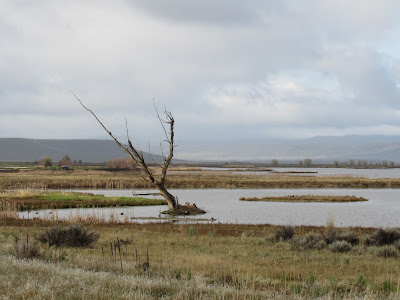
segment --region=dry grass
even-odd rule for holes
[[[361,243],[345,254],[332,252],[328,249],[297,250],[293,242],[276,242],[274,234],[280,228],[276,226],[260,225],[201,224],[195,225],[152,224],[101,225],[87,226],[88,230],[99,232],[100,238],[93,248],[79,249],[65,248],[60,260],[47,262],[35,259],[31,261],[19,260],[11,256],[15,236],[23,236],[27,233],[38,236],[49,227],[44,223],[35,223],[25,220],[13,226],[0,226],[0,294],[16,298],[77,298],[122,299],[128,298],[157,299],[163,296],[167,299],[262,299],[270,298],[285,299],[308,299],[320,297],[324,299],[341,298],[395,299],[399,297],[400,273],[400,261],[395,258],[380,257],[366,248]],[[313,232],[324,234],[327,228],[297,227],[295,231],[298,238]],[[360,237],[370,233],[375,229],[352,228]]]
[[[259,198],[255,197],[251,198],[247,198],[243,197],[239,200],[246,201],[253,201],[276,202],[348,202],[369,201],[363,197],[351,196],[347,195],[345,196],[323,195],[288,195],[286,196],[278,196],[274,197],[270,196]]]
[[[279,174],[267,174],[263,175],[249,174],[238,174],[233,172],[219,171],[176,171],[167,175],[167,188],[400,188],[400,179],[396,178],[388,179],[374,179],[350,177],[339,177],[333,176],[327,177],[305,176],[299,176]],[[151,184],[145,182],[137,172],[113,172],[90,170],[74,170],[69,172],[54,170],[39,170],[24,173],[0,174],[0,189],[66,189],[70,188],[85,189],[120,189],[153,188]]]

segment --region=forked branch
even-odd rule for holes
[[[169,207],[173,210],[177,208],[177,202],[174,196],[167,191],[165,187],[165,181],[168,168],[173,158],[174,144],[174,119],[171,113],[166,110],[164,112],[166,120],[162,119],[155,105],[156,113],[158,118],[162,125],[166,139],[169,144],[169,152],[168,156],[162,155],[163,159],[163,163],[159,166],[162,168],[160,178],[161,179],[157,180],[151,170],[147,165],[144,159],[143,153],[135,148],[130,140],[128,128],[126,119],[127,145],[122,144],[106,127],[92,110],[85,106],[79,98],[73,93],[73,95],[83,108],[92,114],[97,121],[123,151],[129,155],[134,162],[140,166],[144,174],[142,175],[143,179],[155,185],[168,203]],[[168,134],[164,124],[168,124],[170,131]]]

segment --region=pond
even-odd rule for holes
[[[249,175],[253,174],[254,175],[277,174],[281,173],[286,174],[302,176],[352,176],[356,177],[377,178],[400,178],[400,168],[374,169],[364,169],[342,168],[299,168],[281,167],[263,168],[265,169],[269,169],[272,171],[256,171],[257,169],[251,171],[247,168],[211,168],[203,168],[204,170],[219,171],[231,171],[229,172],[244,174]]]
[[[309,225],[322,226],[326,225],[328,220],[334,219],[337,227],[359,226],[364,227],[400,227],[400,189],[272,189],[180,189],[169,191],[178,197],[180,203],[195,202],[197,206],[207,211],[206,215],[194,216],[195,219],[213,219],[221,223],[295,225]],[[158,217],[162,211],[166,210],[168,206],[152,206],[148,207],[134,207],[83,209],[63,209],[57,210],[58,218],[66,218],[83,213],[101,215],[106,218],[112,214],[120,218]],[[240,201],[239,197],[260,197],[267,196],[304,195],[308,194],[321,195],[352,195],[368,198],[368,202],[338,203],[293,203],[271,202],[254,202]],[[81,192],[87,192],[109,196],[132,196],[132,190],[73,190]],[[50,210],[43,210],[38,212],[20,212],[20,218],[45,217],[50,213],[55,213]],[[145,222],[140,219],[133,219],[134,222]],[[153,190],[147,190],[144,192],[156,192]]]

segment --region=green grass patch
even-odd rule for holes
[[[167,201],[160,199],[150,199],[142,197],[107,197],[103,195],[99,195],[88,193],[60,192],[47,192],[25,191],[17,191],[15,192],[5,192],[0,194],[0,200],[12,202],[16,203],[20,211],[34,209],[52,209],[59,208],[82,207],[101,207],[124,206],[139,206],[162,205],[166,205]]]

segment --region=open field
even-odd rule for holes
[[[10,202],[16,205],[19,211],[35,209],[50,209],[84,207],[100,207],[123,206],[137,206],[160,205],[165,205],[168,203],[164,200],[158,199],[151,199],[140,197],[106,197],[103,195],[98,195],[87,193],[61,192],[31,191],[29,190],[21,190],[13,192],[0,191],[0,202]]]
[[[350,196],[347,195],[345,196],[316,195],[286,195],[288,196],[267,197],[257,198],[259,197],[247,198],[243,197],[239,199],[242,201],[253,201],[274,202],[350,202],[367,201],[369,200],[362,197]]]
[[[50,228],[48,222],[9,219],[0,228],[0,294],[5,298],[23,298],[50,299],[54,298],[139,299],[239,299],[307,299],[311,298],[332,299],[352,298],[373,299],[397,299],[400,295],[400,261],[397,256],[399,245],[391,246],[393,253],[385,258],[382,251],[385,247],[369,245],[368,241],[376,230],[365,228],[334,229],[331,224],[327,227],[295,227],[292,236],[285,235],[282,227],[266,225],[202,224],[190,225],[158,224],[110,224],[86,226],[87,230],[99,233],[100,239],[90,248],[56,248],[37,242],[35,238]],[[348,249],[332,247],[334,238],[341,236],[348,240]],[[34,247],[35,251],[24,251]]]
[[[371,179],[365,178],[328,176],[324,177],[289,175],[291,174],[267,174],[263,175],[247,174],[240,174],[224,171],[183,171],[182,169],[175,171],[172,168],[167,177],[166,186],[169,188],[400,188],[400,178]],[[138,172],[113,172],[90,170],[75,170],[71,171],[53,170],[34,170],[15,173],[0,173],[0,189],[68,189],[72,188],[81,189],[127,189],[154,188],[151,184],[147,183]]]

